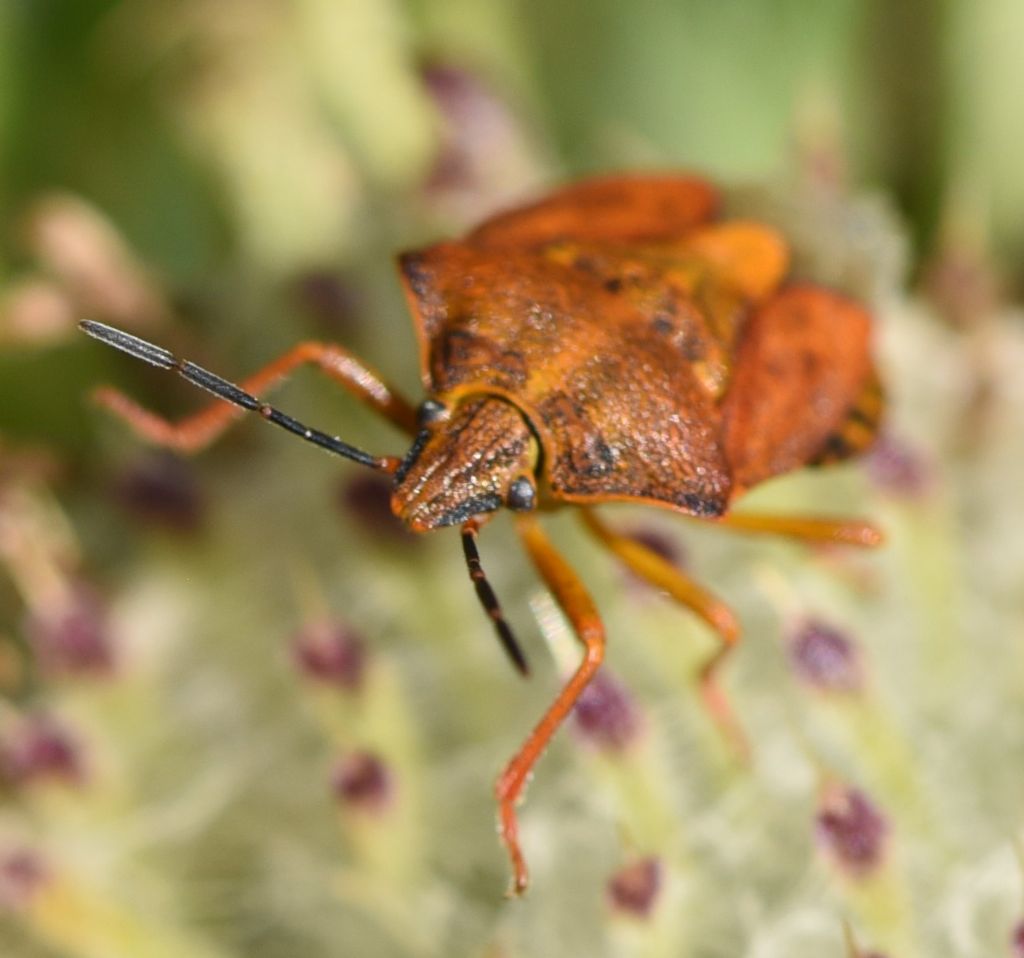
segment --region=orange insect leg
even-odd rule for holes
[[[246,392],[258,394],[285,379],[300,365],[313,364],[345,388],[358,399],[373,408],[405,432],[414,434],[416,430],[416,409],[374,371],[339,346],[310,341],[301,343],[239,384]],[[211,444],[235,421],[245,415],[245,411],[225,402],[218,402],[201,411],[178,422],[171,422],[143,408],[119,391],[110,387],[102,387],[93,394],[96,402],[122,420],[142,438],[154,444],[171,448],[184,453],[193,453]]]
[[[817,517],[777,516],[743,512],[728,514],[712,520],[715,524],[741,532],[787,536],[814,543],[827,543],[868,547],[875,547],[883,542],[884,536],[877,527],[865,521]]]
[[[533,516],[517,516],[517,528],[526,549],[539,574],[568,618],[584,649],[583,659],[575,672],[496,781],[495,792],[499,808],[500,834],[511,860],[513,871],[512,893],[524,893],[528,883],[528,871],[519,841],[516,806],[534,766],[547,745],[601,665],[605,648],[605,630],[593,601],[574,571],[554,548]]]
[[[730,704],[717,679],[718,671],[727,656],[740,641],[740,625],[727,605],[684,574],[681,570],[635,539],[613,532],[591,509],[581,508],[580,515],[589,531],[634,573],[656,588],[665,591],[675,600],[693,611],[713,629],[722,644],[702,667],[699,676],[701,694],[709,714],[727,738],[744,757],[749,753],[748,743]]]

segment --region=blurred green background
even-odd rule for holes
[[[3,0],[0,24],[0,954],[14,958],[196,956],[607,956],[981,958],[1022,955],[1024,756],[1024,389],[1020,294],[1024,284],[1023,6],[1013,0],[633,0]],[[495,838],[491,782],[573,663],[573,644],[502,519],[482,536],[483,560],[535,666],[528,684],[509,671],[470,590],[454,533],[414,540],[388,518],[379,487],[351,467],[247,421],[194,461],[155,453],[88,403],[89,389],[109,381],[169,417],[202,405],[190,387],[90,342],[73,328],[85,315],[128,328],[237,379],[306,337],[339,340],[420,399],[413,334],[393,271],[394,252],[462,231],[486,214],[577,176],[623,168],[698,169],[727,187],[732,209],[778,222],[794,240],[799,271],[854,291],[873,305],[890,408],[883,442],[863,463],[781,479],[751,495],[752,508],[865,515],[886,529],[887,547],[870,556],[739,537],[640,509],[608,508],[608,519],[664,549],[735,608],[747,634],[724,679],[754,748],[750,763],[737,762],[699,707],[693,677],[714,643],[695,618],[636,585],[585,539],[569,514],[547,524],[599,600],[610,633],[608,683],[542,760],[521,817],[534,883],[525,901],[506,901],[507,862]],[[301,374],[279,392],[283,408],[374,452],[400,454],[404,440],[317,376]]]

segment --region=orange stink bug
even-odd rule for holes
[[[507,652],[521,672],[527,666],[485,576],[476,547],[477,532],[498,509],[509,507],[528,555],[570,621],[583,648],[582,662],[496,781],[500,831],[511,859],[516,893],[527,886],[527,869],[517,835],[516,805],[536,761],[601,665],[606,643],[601,619],[586,588],[544,534],[536,515],[570,504],[577,506],[587,528],[634,572],[693,610],[716,631],[722,646],[701,671],[701,688],[715,718],[732,727],[727,704],[714,682],[717,668],[738,637],[738,626],[727,607],[642,543],[616,533],[601,520],[593,507],[609,501],[647,503],[735,529],[870,546],[880,535],[864,522],[730,513],[741,493],[780,473],[843,458],[865,448],[875,435],[883,403],[869,352],[871,319],[863,306],[814,284],[787,283],[788,247],[777,231],[758,222],[717,220],[718,193],[703,179],[683,176],[616,176],[571,185],[529,206],[494,216],[460,240],[402,255],[398,265],[416,329],[425,399],[417,408],[343,347],[305,341],[237,386],[134,336],[88,321],[83,331],[158,367],[169,369],[225,401],[176,424],[157,417],[111,389],[100,390],[98,400],[147,440],[190,453],[211,443],[245,409],[340,456],[391,475],[393,512],[417,533],[459,525],[469,574]],[[313,364],[413,437],[405,457],[374,456],[297,421],[256,397],[302,364]]]

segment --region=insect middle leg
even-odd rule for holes
[[[299,344],[240,383],[241,388],[250,393],[258,394],[287,378],[297,367],[308,364],[314,365],[360,400],[409,434],[416,433],[416,409],[371,368],[338,345],[307,341]],[[123,421],[141,437],[154,444],[171,448],[184,453],[193,453],[211,444],[235,421],[246,414],[243,410],[224,402],[217,402],[195,414],[174,423],[143,408],[118,390],[110,387],[102,387],[94,392],[94,400]]]
[[[617,533],[605,524],[592,509],[581,507],[579,513],[586,528],[634,573],[654,587],[665,591],[675,600],[693,611],[711,627],[720,641],[719,647],[701,668],[699,676],[701,695],[711,717],[741,754],[746,755],[749,750],[747,742],[728,699],[718,681],[718,672],[725,659],[740,641],[740,625],[729,607],[647,546],[633,538]]]
[[[500,833],[511,860],[513,869],[513,893],[519,894],[526,890],[528,882],[528,871],[519,841],[516,806],[534,766],[554,734],[566,718],[602,663],[605,649],[605,630],[593,601],[575,572],[554,548],[534,517],[525,515],[517,518],[517,528],[526,549],[539,574],[568,618],[585,651],[581,663],[497,780],[495,790],[499,808]]]

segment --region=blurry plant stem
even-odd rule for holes
[[[17,486],[4,489],[0,495],[0,558],[28,608],[44,613],[64,606],[70,598],[71,592],[67,576],[70,564],[78,559],[78,549],[68,524],[58,507],[39,491]]]
[[[226,953],[182,930],[162,923],[145,920],[138,909],[127,910],[121,903],[103,896],[70,875],[57,874],[46,880],[32,897],[24,914],[27,924],[39,939],[64,954],[78,958],[228,958]]]
[[[343,834],[353,853],[354,869],[375,880],[407,888],[423,875],[428,844],[422,826],[424,815],[422,807],[423,784],[419,770],[426,765],[415,729],[416,725],[400,677],[388,661],[376,657],[368,667],[364,688],[354,695],[345,695],[330,687],[310,688],[314,713],[333,751],[342,754],[367,748],[382,758],[396,779],[395,793],[386,808],[375,814],[353,809],[340,811]]]
[[[900,796],[898,825],[914,822],[924,831],[930,814],[917,782],[907,771],[912,765],[911,754],[894,726],[879,708],[879,703],[872,696],[844,701],[844,697],[833,696],[830,702],[841,727],[848,733],[848,746],[864,766],[872,770],[868,777],[883,794]],[[866,877],[852,877],[836,874],[845,906],[866,926],[872,928],[879,939],[892,946],[893,954],[926,958],[921,951],[911,893],[899,851],[901,840],[897,831],[894,847],[890,847],[879,867]],[[817,774],[822,789],[843,779],[821,758],[817,747],[803,730],[810,724],[805,715],[790,707],[789,721],[794,735]]]
[[[957,569],[958,536],[954,527],[953,506],[939,492],[928,509],[917,508],[912,504],[888,507],[882,514],[881,524],[888,532],[888,558],[894,568],[904,570],[907,581],[901,595],[910,612],[906,619],[914,631],[906,637],[908,641],[926,646],[928,681],[921,686],[935,703],[946,704],[954,697],[967,661],[967,652],[961,630],[962,612],[960,607],[964,581]]]
[[[930,958],[922,949],[917,926],[913,912],[913,901],[898,860],[891,860],[875,876],[861,881],[851,879],[843,881],[844,900],[846,905],[885,947],[888,953],[906,958]]]

